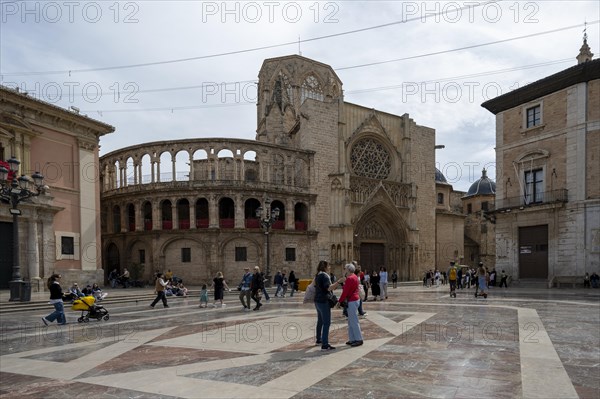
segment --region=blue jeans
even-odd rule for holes
[[[279,293],[281,290],[282,294],[280,295],[283,295],[283,288],[282,284],[277,284],[276,288],[275,297],[279,296]]]
[[[269,294],[268,293],[266,289],[266,288],[263,287],[262,290],[264,296],[266,300],[270,300]]]
[[[326,348],[329,344],[328,339],[331,322],[331,309],[328,302],[315,302],[315,307],[317,311],[318,318],[316,328],[316,337],[317,341],[321,341],[322,348]]]
[[[358,308],[361,301],[353,301],[348,303],[348,334],[350,342],[355,341],[362,341],[363,339],[359,323],[358,314]]]
[[[64,305],[62,301],[53,304],[55,309],[54,312],[47,316],[46,315],[46,320],[52,322],[56,320],[58,324],[66,324],[66,318],[64,312]]]

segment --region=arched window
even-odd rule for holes
[[[270,205],[271,210],[275,210],[273,209],[277,208],[279,209],[279,215],[277,220],[273,223],[272,228],[275,229],[285,229],[285,209],[284,205],[281,201],[275,200]]]
[[[444,194],[442,193],[438,193],[437,196],[437,203],[441,205],[444,204]]]
[[[201,198],[196,201],[196,228],[209,228],[209,209],[208,200],[205,198]]]
[[[127,206],[127,210],[128,230],[129,232],[135,231],[135,207],[132,203]]]
[[[308,210],[307,206],[303,203],[296,203],[294,210],[294,214],[295,230],[307,230],[308,218]]]
[[[144,230],[148,231],[152,230],[152,204],[149,202],[145,202],[143,206],[144,229]]]
[[[164,200],[161,204],[161,213],[162,229],[167,230],[171,230],[172,228],[172,205],[170,200]]]
[[[247,199],[244,205],[244,210],[245,224],[246,228],[259,228],[260,224],[259,220],[256,216],[256,211],[260,206],[260,202],[255,198]]]
[[[314,99],[319,101],[323,101],[324,97],[323,90],[317,78],[313,75],[308,75],[304,81],[301,88],[301,104],[308,98]]]
[[[177,213],[178,217],[179,229],[184,230],[190,228],[190,216],[189,201],[186,199],[181,199],[177,201]]]
[[[117,204],[113,209],[113,233],[119,233],[121,230],[121,221],[120,208]]]
[[[231,198],[225,197],[219,201],[219,224],[221,228],[234,228],[235,224],[235,203]]]

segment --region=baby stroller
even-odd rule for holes
[[[104,319],[105,321],[109,320],[109,312],[101,305],[95,305],[96,299],[92,296],[85,296],[74,300],[72,306],[72,310],[81,311],[81,317],[77,318],[78,322],[83,322],[88,323],[90,318],[94,318],[98,320]]]

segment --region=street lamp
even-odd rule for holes
[[[266,199],[265,204],[265,210],[261,207],[256,209],[256,215],[260,222],[261,228],[263,229],[266,236],[266,241],[267,245],[266,250],[266,274],[265,279],[267,280],[267,284],[271,284],[270,267],[270,230],[272,225],[278,218],[280,213],[280,209],[278,208],[271,209],[271,201],[268,199]]]
[[[13,176],[9,184],[8,179],[9,169],[0,165],[0,199],[7,201],[10,206],[9,211],[13,218],[13,257],[12,278],[9,283],[10,289],[10,301],[29,300],[26,298],[22,297],[24,287],[24,283],[20,273],[19,250],[19,241],[18,216],[22,213],[18,208],[19,203],[31,197],[40,195],[43,190],[43,176],[37,171],[30,177],[23,175],[17,179],[20,161],[13,157],[7,161]]]

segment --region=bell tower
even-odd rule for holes
[[[342,83],[330,66],[318,62],[298,55],[293,55],[264,60],[259,75],[257,114],[257,133],[256,140],[296,148],[303,148],[300,138],[305,131],[306,123],[314,109],[318,108],[319,103],[332,104],[338,104],[342,97]],[[312,103],[311,107],[306,103]]]

